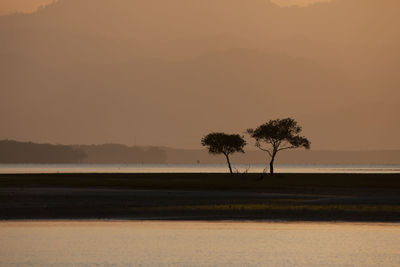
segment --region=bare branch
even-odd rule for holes
[[[268,149],[264,148],[259,144],[261,143],[256,143],[256,145],[259,149],[268,153],[271,158],[272,156],[272,152]]]
[[[290,147],[284,147],[277,150],[278,152],[284,150],[289,149],[293,149],[298,147],[292,146],[288,146]]]

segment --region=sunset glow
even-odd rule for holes
[[[273,267],[310,266],[400,266],[400,0],[0,0],[0,265],[21,266],[267,266]]]

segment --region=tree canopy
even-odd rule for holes
[[[244,153],[243,147],[247,144],[243,137],[237,134],[215,133],[210,133],[202,138],[201,143],[203,146],[207,147],[210,154],[222,154],[226,157],[230,172],[232,173],[232,170],[229,158],[229,155],[236,152]]]
[[[266,123],[261,125],[255,129],[248,129],[247,131],[251,137],[256,140],[256,146],[260,149],[268,153],[271,158],[270,165],[270,172],[273,173],[273,165],[276,154],[280,151],[284,150],[297,148],[302,147],[309,149],[310,147],[310,141],[305,137],[300,135],[303,127],[299,126],[295,120],[291,118],[286,118],[282,119],[271,120]]]

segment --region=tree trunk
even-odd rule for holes
[[[229,157],[230,156],[226,155],[225,154],[226,158],[231,175],[233,172],[232,171],[231,164],[229,158]]]
[[[274,174],[274,168],[273,164],[274,164],[275,155],[274,154],[271,158],[270,165],[270,173],[271,175]]]

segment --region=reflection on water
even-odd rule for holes
[[[157,222],[139,221],[135,222],[79,221],[54,221],[52,222],[0,222],[0,254],[1,264],[15,266],[25,265],[40,266],[44,265],[71,266],[113,265],[118,266],[168,266],[172,265],[183,266],[385,266],[400,266],[400,224],[315,223],[225,222]]]
[[[0,173],[224,173],[228,172],[227,166],[223,164],[0,164]],[[276,165],[276,171],[282,173],[400,173],[400,165],[311,165]],[[260,173],[264,171],[265,165],[255,164],[257,165],[242,165],[233,165],[234,170],[240,172]]]

